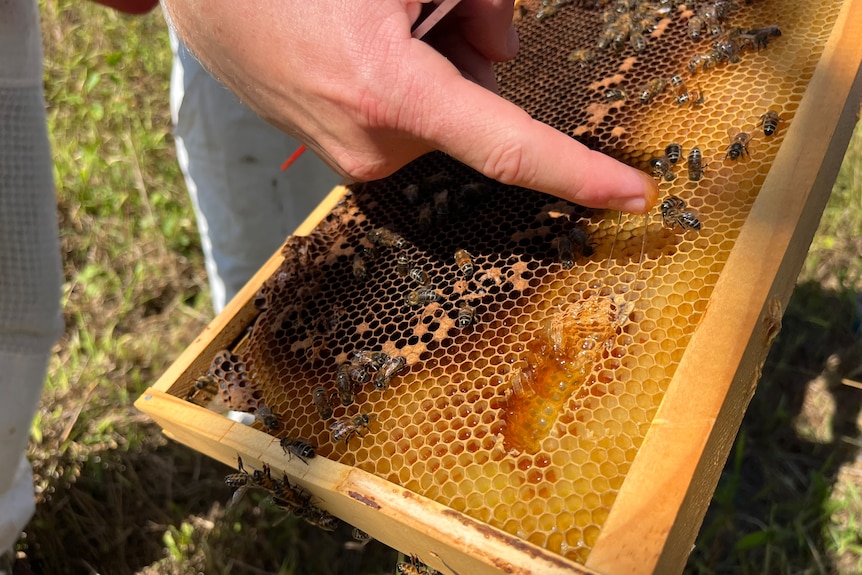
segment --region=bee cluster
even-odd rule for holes
[[[734,27],[730,19],[733,13],[739,7],[737,0],[719,0],[712,2],[695,4],[693,10],[686,10],[688,37],[695,42],[707,36],[714,38],[711,51],[706,54],[697,54],[689,60],[688,71],[691,75],[708,70],[722,63],[738,63],[742,53],[748,50],[760,50],[767,47],[770,38],[782,36],[778,26],[770,25],[745,31],[739,27]],[[643,103],[648,103],[657,95],[662,93],[669,84],[675,90],[674,101],[678,106],[700,107],[706,100],[700,88],[689,89],[681,75],[677,73],[667,79],[653,78],[641,88],[638,99]],[[675,200],[684,201],[671,194],[660,206],[663,224],[670,229],[701,230],[701,223],[696,212],[686,206],[679,208]],[[676,179],[675,166],[683,156],[682,145],[674,142],[667,145],[663,153],[648,160],[649,171],[660,181],[672,182]],[[737,161],[749,155],[750,133],[743,131],[728,133],[730,141],[723,160]],[[700,146],[694,145],[688,154],[686,164],[689,182],[700,182],[707,167]],[[773,136],[781,119],[779,112],[769,110],[759,118],[765,137]],[[615,88],[605,92],[605,100],[610,101],[627,100],[625,89]]]
[[[700,230],[702,226],[696,211],[688,207],[685,201],[674,195],[669,195],[659,205],[664,226],[674,231],[678,226],[682,231],[691,230]],[[664,153],[649,160],[652,175],[662,181],[673,182],[677,177],[672,167],[678,163],[683,154],[682,146],[676,142],[666,145]],[[749,132],[737,131],[728,133],[730,142],[725,152],[724,160],[734,162],[749,156],[748,146],[753,137]],[[707,166],[704,162],[701,149],[695,145],[688,154],[686,163],[689,181],[694,182],[700,181]],[[762,127],[764,137],[769,138],[775,134],[782,119],[778,112],[769,110],[760,116],[758,126]]]
[[[308,236],[289,239],[282,263],[243,312],[248,330],[215,358],[207,375],[227,407],[256,414],[256,425],[279,441],[294,470],[316,465],[311,453],[364,471],[574,561],[585,561],[656,413],[670,379],[707,308],[719,275],[744,224],[817,64],[839,8],[827,0],[788,4],[773,0],[698,2],[689,4],[577,2],[544,2],[547,14],[520,20],[521,51],[515,61],[499,64],[500,93],[540,120],[659,179],[660,201],[647,227],[637,218],[618,218],[540,194],[487,180],[441,153],[427,155],[384,180],[354,186]],[[578,303],[613,306],[600,315],[602,328],[560,347],[577,322],[551,326],[549,320],[565,310],[576,314]],[[644,48],[625,28],[648,4],[660,12]],[[206,380],[194,385],[194,372],[176,391],[196,402],[206,397]],[[692,57],[713,52],[709,65],[687,70]],[[689,37],[692,16],[715,20],[698,26],[699,38]],[[610,26],[613,19],[614,40],[601,50],[597,44]],[[565,376],[565,393],[543,385]],[[609,103],[604,96],[612,88],[625,97]],[[784,58],[793,63],[793,76],[779,65]],[[740,46],[715,45],[726,38]]]
[[[224,480],[227,485],[235,490],[231,500],[232,505],[239,501],[250,488],[258,488],[268,493],[273,503],[279,508],[293,515],[300,517],[310,524],[327,531],[334,531],[339,526],[339,520],[328,512],[318,506],[313,497],[308,491],[297,485],[291,484],[286,474],[279,480],[272,477],[270,466],[264,464],[261,470],[254,469],[251,474],[245,469],[242,459],[239,455],[237,458],[238,472],[227,475]]]
[[[664,226],[668,228],[674,229],[678,226],[684,230],[700,230],[702,226],[695,211],[688,208],[687,203],[679,197],[672,195],[668,195],[661,203],[660,207],[662,219]]]
[[[738,63],[743,52],[749,50],[759,50],[767,47],[770,38],[781,36],[781,31],[777,26],[770,25],[745,31],[741,28],[732,28],[726,31],[721,31],[712,46],[712,50],[708,53],[693,56],[688,65],[688,70],[693,74],[699,70],[705,71],[721,63]],[[689,34],[693,40],[701,38],[700,32],[694,33],[692,23],[697,24],[698,16],[692,16],[689,21]],[[724,30],[720,25],[716,30]]]
[[[619,53],[629,46],[635,54],[644,52],[648,45],[647,38],[660,37],[665,33],[658,27],[678,16],[687,20],[687,35],[693,41],[709,38],[714,38],[711,51],[691,57],[688,66],[689,74],[704,71],[723,63],[739,63],[743,51],[765,49],[771,39],[782,35],[779,26],[771,25],[745,30],[740,27],[733,27],[730,18],[739,5],[739,0],[717,0],[710,2],[685,3],[679,0],[608,0],[590,4],[596,8],[605,8],[600,17],[603,26],[593,47],[579,47],[569,52],[569,60],[584,69],[598,59],[600,53],[607,51]],[[675,100],[678,105],[698,105],[703,103],[705,95],[698,89],[686,90],[680,75],[674,74],[666,78],[658,77],[647,79],[638,90],[631,91],[624,88],[609,89],[604,93],[606,102],[628,101],[633,94],[639,102],[647,103],[663,92],[669,84],[676,91]],[[540,21],[547,16],[550,4],[553,14],[563,5],[572,2],[556,3],[543,0],[542,6],[535,15]]]

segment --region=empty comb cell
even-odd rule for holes
[[[177,438],[223,461],[265,462],[309,491],[324,510],[444,572],[477,573],[667,573],[681,570],[745,406],[771,338],[752,335],[767,330],[789,294],[774,286],[791,285],[805,255],[788,247],[808,244],[825,200],[821,166],[836,166],[850,130],[838,120],[849,109],[862,50],[848,30],[862,22],[862,0],[667,3],[655,2],[520,2],[516,24],[522,45],[516,59],[496,66],[501,94],[540,120],[650,175],[652,160],[673,151],[675,179],[659,174],[660,205],[643,217],[590,209],[539,192],[498,184],[440,152],[426,155],[383,180],[337,189],[266,266],[207,334],[137,403]],[[253,412],[264,406],[278,419],[278,429],[246,428],[184,400],[202,375],[217,383],[219,396],[230,409]],[[288,436],[316,446],[314,459],[288,458],[279,443]],[[771,112],[781,118],[777,129],[765,136],[762,125]],[[693,168],[685,163],[694,148],[700,151]],[[193,410],[194,418],[159,411]],[[817,159],[810,168],[796,162],[801,157]],[[607,102],[611,89],[628,97]],[[836,133],[835,142],[814,133]]]

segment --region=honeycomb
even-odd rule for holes
[[[690,339],[804,94],[841,6],[831,0],[787,3],[777,0],[687,5],[652,3],[656,26],[639,41],[629,33],[614,46],[599,51],[608,23],[642,4],[635,0],[598,7],[592,2],[525,4],[517,16],[522,51],[514,61],[497,66],[502,94],[539,119],[622,161],[650,172],[669,143],[681,144],[681,160],[658,173],[662,198],[679,197],[700,223],[700,229],[665,224],[659,210],[637,217],[584,208],[546,195],[493,182],[441,154],[426,155],[385,180],[354,186],[308,237],[289,238],[281,267],[261,288],[254,301],[260,312],[242,343],[216,356],[210,372],[228,406],[247,411],[270,410],[278,420],[266,430],[276,437],[300,437],[316,445],[318,455],[359,468],[575,561],[585,563]],[[692,57],[711,53],[714,41],[706,25],[697,40],[690,37],[691,22],[711,7],[727,11],[721,22],[727,34],[777,25],[781,34],[691,72]],[[374,371],[339,394],[338,366],[368,367],[355,359],[356,352],[380,352],[405,361],[405,368],[380,381]],[[695,182],[686,171],[685,157],[695,145],[703,152],[703,176]],[[758,125],[769,109],[781,116],[775,133],[768,137]],[[740,131],[751,136],[735,161],[727,155]],[[318,387],[332,414],[319,411],[313,398]],[[335,441],[332,426],[358,432]],[[467,250],[472,269],[466,268],[463,253],[456,263],[456,250]],[[674,74],[683,80],[685,89],[670,85]]]

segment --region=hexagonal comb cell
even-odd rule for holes
[[[254,301],[260,312],[245,343],[216,357],[211,372],[229,406],[250,411],[265,405],[281,421],[276,436],[300,437],[318,446],[318,455],[360,468],[576,561],[585,561],[631,465],[802,98],[841,5],[827,0],[787,3],[776,0],[698,2],[693,8],[674,1],[526,2],[519,13],[520,55],[497,68],[502,94],[539,119],[604,152],[656,175],[666,208],[638,218],[598,212],[528,190],[502,186],[438,153],[425,156],[385,180],[354,186],[308,237],[288,240],[281,268],[262,286]]]

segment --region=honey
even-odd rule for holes
[[[571,2],[546,21],[534,21],[535,2],[518,25],[522,49],[517,59],[497,67],[502,93],[537,118],[640,169],[670,142],[703,149],[705,167],[701,181],[689,182],[683,166],[676,166],[677,180],[660,183],[660,195],[676,194],[697,211],[702,230],[667,230],[656,211],[645,218],[587,209],[542,194],[498,184],[438,153],[423,157],[386,180],[355,186],[306,239],[291,238],[282,267],[263,285],[254,300],[258,310],[247,339],[214,357],[210,372],[229,408],[252,412],[264,405],[279,417],[281,426],[272,437],[298,436],[317,446],[318,456],[351,465],[576,561],[586,560],[642,443],[690,338],[707,309],[712,292],[793,117],[841,6],[826,0],[789,4],[775,0],[739,4],[732,23],[744,29],[775,23],[783,33],[760,51],[746,51],[739,60],[691,75],[686,73],[689,58],[710,49],[711,40],[691,41],[682,12],[668,16],[644,52],[607,52],[584,68],[573,68],[568,53],[592,44],[602,29],[601,11]],[[332,420],[322,420],[310,400],[315,388],[334,389],[336,372],[359,349],[406,358],[407,366],[384,391],[357,385],[353,406],[335,406]],[[645,104],[631,99],[611,105],[601,100],[603,89],[636,90],[645,80],[680,73],[705,94],[701,107],[679,106],[669,90]],[[409,281],[396,270],[400,250],[425,273],[444,298],[424,306],[408,306]],[[383,248],[360,282],[350,267],[372,230],[385,227],[404,237],[404,248]],[[564,269],[553,241],[576,227],[587,233],[593,252]],[[376,415],[365,436],[335,442],[329,423],[360,413]],[[448,190],[451,217],[422,224],[417,214],[443,187]],[[728,129],[751,132],[750,156],[733,163],[723,160],[730,141]],[[768,108],[780,110],[784,122],[768,140],[756,128],[757,117]],[[566,336],[579,312],[601,315],[603,326]],[[472,254],[473,276],[467,279],[454,260],[459,248]],[[462,301],[476,309],[472,324],[463,328],[456,323]],[[401,193],[410,184],[420,184],[418,205]],[[513,380],[524,380],[521,394],[513,391]],[[185,398],[189,383],[171,392]]]
[[[551,429],[563,407],[582,386],[595,365],[600,347],[606,343],[613,332],[615,312],[611,303],[605,299],[591,298],[572,304],[551,317],[545,329],[539,331],[538,337],[527,343],[527,353],[524,366],[512,374],[512,389],[502,413],[504,425],[502,431],[505,449],[534,454],[539,450],[540,442],[550,434]],[[612,381],[607,374],[604,381]]]

